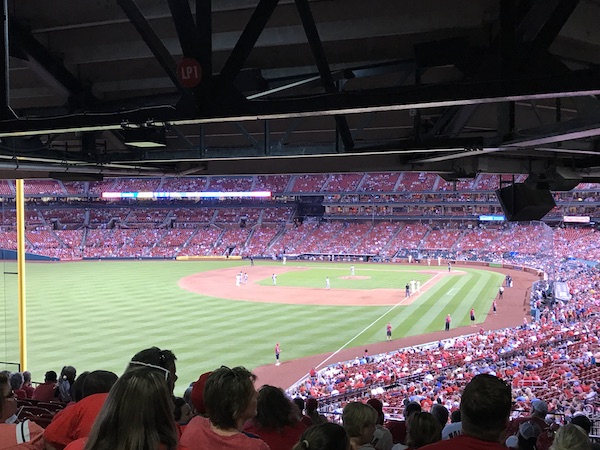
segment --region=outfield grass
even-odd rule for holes
[[[28,367],[37,382],[47,370],[59,371],[64,364],[74,365],[80,371],[106,369],[120,374],[131,356],[141,349],[154,345],[173,350],[178,358],[178,394],[202,372],[223,365],[244,365],[250,368],[273,362],[274,343],[280,341],[284,360],[336,350],[344,345],[359,346],[384,340],[386,322],[392,322],[395,338],[443,329],[445,314],[452,314],[452,326],[469,325],[469,308],[475,307],[478,322],[483,322],[503,277],[500,273],[462,268],[467,275],[440,278],[411,305],[392,307],[352,307],[295,305],[234,301],[204,296],[180,289],[176,283],[180,278],[197,272],[235,266],[246,266],[247,262],[104,261],[100,262],[27,263]],[[391,288],[403,290],[406,282],[415,279],[424,284],[432,275],[414,272],[415,266],[375,264],[355,264],[357,276],[368,273],[369,280],[339,279],[350,274],[350,264],[303,263],[309,270],[283,273],[278,276],[278,286],[324,287],[325,276],[330,278],[332,287],[360,289]],[[4,332],[0,338],[3,361],[18,361],[16,290],[15,264],[5,263],[2,289]],[[256,261],[257,265],[271,265],[277,263]],[[270,277],[258,283],[271,285]],[[431,266],[430,270],[448,270]]]
[[[295,271],[278,274],[277,281],[278,286],[291,286],[307,288],[324,288],[327,276],[330,280],[331,288],[369,290],[383,288],[404,290],[406,284],[412,280],[420,281],[422,285],[433,276],[432,275],[414,271],[411,267],[376,265],[367,265],[355,266],[355,275],[369,277],[365,279],[350,278],[350,265],[312,263],[308,265],[309,270]],[[259,280],[259,285],[272,285],[272,279]],[[299,266],[296,262],[292,261],[290,267]]]

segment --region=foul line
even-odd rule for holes
[[[349,340],[338,349],[314,367],[316,369],[317,369],[323,366],[331,359],[336,355],[346,348],[352,342],[378,322],[397,307],[402,305],[404,301],[411,297],[406,297],[386,311],[379,317],[357,334]],[[424,283],[423,283],[422,287],[424,287],[428,284],[432,282],[439,276],[445,274],[444,271],[436,274]],[[307,373],[298,380],[291,386],[295,386],[308,376],[311,373]],[[416,294],[417,296],[420,294]]]

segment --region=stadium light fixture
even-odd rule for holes
[[[166,130],[164,127],[150,126],[135,127],[125,126],[121,132],[124,144],[130,146],[140,148],[157,148],[166,147]]]

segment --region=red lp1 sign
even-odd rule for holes
[[[195,58],[184,57],[179,63],[177,68],[178,78],[181,84],[185,87],[189,88],[193,88],[199,85],[202,78],[202,68],[199,62]]]

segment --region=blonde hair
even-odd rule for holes
[[[360,402],[350,402],[344,407],[342,415],[343,425],[350,437],[358,437],[362,435],[364,428],[371,425],[375,426],[378,417],[375,409],[370,405]]]
[[[582,428],[577,425],[571,424],[566,424],[557,431],[553,442],[549,450],[591,450],[591,442],[586,432]]]
[[[410,415],[406,422],[407,422],[407,430],[406,445],[411,448],[418,448],[441,440],[442,436],[441,434],[442,428],[440,423],[437,418],[430,413],[426,412],[417,412]]]

